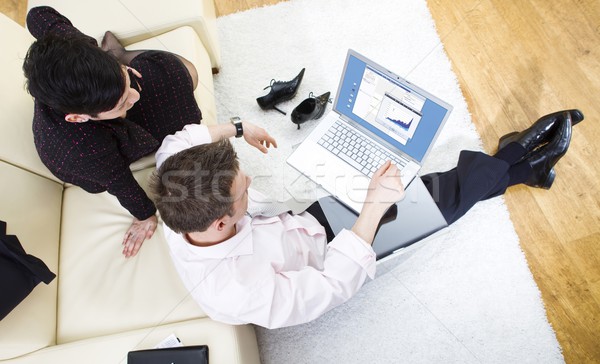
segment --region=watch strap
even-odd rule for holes
[[[233,125],[234,125],[236,129],[236,133],[235,137],[238,138],[242,137],[243,135],[243,128],[242,123],[239,117],[232,117],[230,120]]]

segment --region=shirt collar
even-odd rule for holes
[[[237,233],[229,239],[218,244],[206,247],[199,247],[191,244],[181,235],[179,236],[184,240],[188,250],[193,251],[195,254],[207,259],[222,259],[245,255],[249,255],[253,253],[253,249],[252,228],[250,223],[251,219],[247,216],[245,216],[236,223],[236,227]]]

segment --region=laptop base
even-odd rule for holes
[[[431,235],[448,226],[440,211],[420,178],[416,177],[406,190],[405,198],[391,207],[384,216],[376,234],[373,245],[378,261]],[[319,199],[319,203],[334,233],[338,234],[344,228],[351,229],[357,218],[357,214],[332,196],[327,196]]]

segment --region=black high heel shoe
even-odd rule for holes
[[[270,91],[268,94],[256,99],[260,107],[264,110],[274,109],[285,115],[285,112],[276,107],[276,104],[292,99],[295,95],[303,78],[305,68],[303,68],[297,76],[290,81],[275,81],[273,78],[270,85],[264,88],[265,90],[270,87]]]
[[[324,113],[326,106],[329,101],[330,92],[326,92],[326,93],[318,97],[314,97],[312,92],[310,92],[309,97],[303,101],[292,111],[291,118],[292,122],[298,125],[298,129],[300,129],[300,124],[301,124],[309,120],[316,119],[320,118]]]

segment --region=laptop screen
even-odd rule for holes
[[[347,57],[344,71],[339,87],[335,105],[335,110],[353,120],[393,146],[407,154],[419,163],[423,160],[452,109],[450,105],[399,77],[387,70],[350,50]]]

